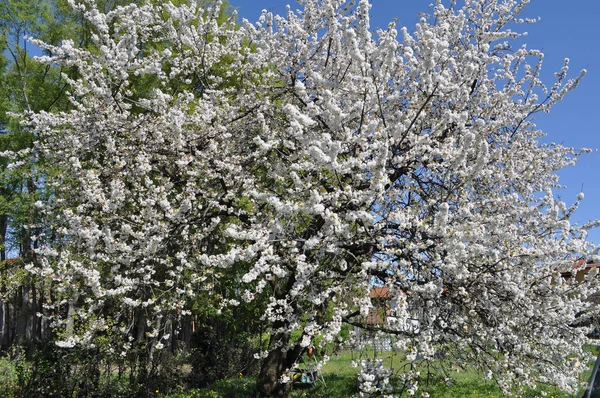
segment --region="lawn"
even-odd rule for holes
[[[365,353],[361,356],[355,351],[346,350],[337,356],[333,356],[322,368],[321,377],[314,385],[295,384],[292,394],[292,398],[346,398],[358,395],[356,379],[359,369],[349,365],[349,361],[372,358],[372,353]],[[487,380],[480,374],[473,370],[457,371],[451,374],[451,380],[444,380],[439,376],[433,376],[430,380],[428,385],[422,385],[415,397],[420,397],[426,391],[431,398],[439,397],[450,398],[498,398],[504,396],[496,384],[492,381]],[[255,380],[251,378],[239,378],[219,381],[208,388],[178,395],[169,395],[168,398],[242,398],[252,396]],[[397,369],[405,363],[399,355],[381,351],[377,357],[382,358],[386,367]],[[550,387],[544,390],[548,398],[570,398],[581,397],[581,392],[577,395],[571,395],[557,389]],[[542,396],[542,390],[529,389],[514,394],[519,397],[534,398]],[[409,393],[404,393],[401,397],[409,397]],[[301,363],[301,368],[308,365]]]
[[[450,398],[499,398],[504,396],[495,384],[486,380],[478,374],[465,372],[456,376],[453,383],[449,385],[440,382],[431,384],[423,388],[423,391],[427,391],[431,398],[439,397]],[[291,396],[295,398],[347,398],[357,395],[356,378],[348,374],[324,374],[324,382],[317,383],[312,387],[295,386]],[[248,378],[221,380],[209,388],[182,394],[170,395],[164,398],[246,398],[252,396],[254,389],[254,379]],[[552,389],[546,390],[548,398],[571,398],[580,397],[581,395],[571,395]],[[529,390],[516,396],[531,398],[537,398],[541,396],[541,391]],[[406,392],[402,397],[410,397]],[[418,392],[417,397],[421,396]]]
[[[313,384],[294,384],[291,398],[346,398],[358,395],[357,384],[357,376],[360,368],[350,366],[350,361],[360,362],[360,360],[373,358],[373,352],[368,350],[362,352],[346,350],[337,355],[333,355],[323,367],[318,380]],[[450,374],[450,379],[444,379],[439,375],[435,375],[430,379],[428,384],[421,385],[415,397],[422,397],[424,392],[428,393],[431,398],[439,397],[448,398],[498,398],[503,396],[497,385],[492,381],[487,380],[480,374],[473,370],[461,371],[457,370]],[[163,398],[246,398],[254,395],[255,379],[248,377],[240,377],[221,380],[206,388],[187,391],[176,394],[162,395]],[[0,358],[0,395],[9,391],[17,392],[13,388],[17,378],[15,371],[15,364],[5,358]],[[386,368],[398,369],[405,364],[404,358],[397,353],[385,352],[379,352],[377,357],[382,359]],[[553,388],[546,388],[547,398],[572,398],[581,397],[581,392],[577,395],[570,395]],[[519,397],[532,398],[542,397],[542,391],[529,389],[514,395]],[[299,365],[305,368],[311,366],[315,361],[311,358],[306,358],[306,362]],[[403,393],[402,398],[409,397],[408,393]],[[587,347],[592,352],[595,348]],[[587,380],[589,373],[583,379]]]

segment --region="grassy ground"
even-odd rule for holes
[[[457,374],[453,384],[449,386],[443,383],[432,384],[428,386],[423,386],[422,390],[428,392],[431,398],[497,398],[504,397],[496,385],[473,373]],[[356,378],[350,375],[326,374],[323,380],[310,387],[295,386],[291,396],[295,398],[348,398],[357,395]],[[179,395],[169,395],[168,398],[245,398],[253,396],[254,388],[254,379],[247,378],[231,379],[220,381],[208,388]],[[581,394],[572,396],[560,391],[550,389],[546,390],[548,398],[571,398],[580,397]],[[540,390],[529,390],[517,395],[526,398],[537,398],[542,396]],[[410,397],[405,392],[402,397]],[[417,398],[421,395],[417,393]]]
[[[323,366],[319,380],[312,385],[293,384],[292,398],[346,398],[358,395],[357,384],[357,375],[360,368],[350,366],[351,361],[360,362],[360,360],[373,358],[373,352],[366,351],[360,352],[348,350],[338,355],[332,356],[328,363]],[[422,396],[422,392],[427,392],[431,398],[498,398],[503,396],[501,392],[495,383],[487,380],[475,371],[456,371],[450,375],[453,382],[447,383],[435,377],[431,379],[428,385],[422,385],[416,397]],[[190,391],[180,394],[173,394],[162,396],[166,398],[246,398],[254,395],[255,379],[245,377],[222,380],[204,389]],[[0,396],[11,396],[8,392],[13,391],[16,380],[15,365],[5,358],[0,358]],[[406,363],[399,355],[388,352],[378,353],[378,357],[383,359],[385,368],[400,369],[402,365]],[[579,398],[582,394],[572,396],[552,388],[545,389],[548,398]],[[543,396],[540,390],[527,390],[514,395],[521,397],[534,398]],[[306,358],[306,362],[299,367],[308,367],[314,364],[314,359]],[[410,397],[405,392],[401,398]],[[596,351],[589,346],[589,351]],[[590,374],[584,376],[586,381]]]
[[[332,357],[328,363],[323,367],[321,374],[322,378],[313,385],[302,385],[295,384],[291,398],[347,398],[358,394],[356,379],[359,369],[348,364],[352,360],[359,362],[362,359],[374,358],[372,352],[363,353],[361,357],[358,352],[344,351],[341,355]],[[446,398],[496,398],[504,397],[497,385],[492,381],[487,380],[475,371],[457,371],[452,374],[452,383],[446,383],[437,379],[431,379],[429,385],[423,385],[416,396],[420,397],[422,392],[427,392],[431,398],[441,397]],[[254,379],[248,378],[222,380],[209,388],[192,392],[185,395],[171,395],[167,398],[240,398],[252,396],[254,389]],[[405,363],[397,354],[387,353],[379,353],[378,357],[383,358],[385,367],[397,369]],[[571,398],[580,397],[581,395],[570,395],[553,388],[544,389],[548,398]],[[542,396],[542,390],[525,390],[514,395],[526,398],[537,398]],[[305,363],[300,366],[305,367],[311,363]],[[410,397],[406,392],[402,397]]]

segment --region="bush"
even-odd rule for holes
[[[70,350],[62,349],[51,344],[44,344],[28,350],[21,346],[14,346],[8,351],[6,359],[11,366],[2,366],[2,372],[7,375],[6,384],[2,384],[1,391],[4,396],[24,397],[35,396],[98,396],[94,393],[98,390],[98,383],[100,379],[100,372],[95,360],[96,354],[89,350]]]
[[[4,360],[0,362],[0,376],[3,381],[0,385],[0,396],[15,397],[66,397],[127,398],[146,397],[183,389],[185,382],[185,375],[181,372],[188,357],[180,352],[172,353],[167,350],[155,352],[151,361],[148,357],[145,347],[133,350],[124,358],[103,355],[99,350],[76,347],[67,349],[58,347],[51,342],[36,347],[29,351],[19,346],[13,347]]]
[[[214,328],[208,327],[201,327],[195,331],[192,337],[192,351],[191,358],[192,372],[190,376],[190,384],[195,387],[204,387],[217,381],[226,378],[258,375],[259,363],[254,357],[254,353],[259,349],[245,335],[237,336],[228,336],[224,338],[218,335]]]

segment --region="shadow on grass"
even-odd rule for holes
[[[296,398],[316,398],[351,397],[357,393],[356,382],[356,376],[352,375],[347,375],[327,374],[323,376],[323,380],[319,380],[312,385],[294,385],[291,397]]]
[[[486,379],[475,371],[463,371],[452,374],[453,381],[448,384],[440,377],[435,377],[431,379],[429,384],[422,384],[417,395],[427,392],[431,398],[439,397],[448,398],[497,398],[504,397],[497,385],[492,381]],[[313,384],[294,384],[290,398],[346,398],[358,395],[356,374],[346,374],[326,373]],[[191,390],[181,394],[171,394],[164,397],[170,398],[250,398],[256,396],[256,380],[252,378],[233,378],[219,381],[201,390]],[[525,398],[537,398],[543,396],[541,389],[526,389],[519,391],[514,391],[514,396]],[[581,393],[577,395],[570,395],[562,391],[548,387],[544,389],[548,398],[569,398],[580,397]],[[395,379],[391,382],[398,388],[399,379]],[[405,391],[401,398],[409,398],[409,394]]]
[[[192,390],[188,392],[179,394],[171,394],[164,397],[171,398],[247,398],[256,396],[256,380],[252,378],[232,378],[218,381],[215,383],[205,388],[198,390]]]
[[[351,397],[357,393],[355,376],[328,374],[321,379],[313,384],[294,384],[291,394],[291,398],[344,398]],[[199,390],[194,390],[179,394],[172,394],[165,396],[169,398],[247,398],[256,396],[255,378],[240,378],[238,379],[228,379],[219,381],[206,388]]]
[[[505,397],[498,386],[494,381],[488,380],[475,372],[461,372],[453,375],[454,379],[452,383],[448,384],[439,380],[428,385],[422,385],[421,391],[429,393],[430,397],[459,398],[498,398]],[[521,390],[513,390],[513,395],[522,398],[538,398],[544,396],[543,390],[548,398],[570,398],[579,397],[582,395],[571,395],[552,387],[547,387],[542,389],[525,388]]]

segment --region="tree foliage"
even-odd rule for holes
[[[218,311],[260,300],[262,318],[270,327],[270,343],[263,353],[259,389],[264,395],[286,395],[286,373],[318,336],[323,345],[336,339],[344,323],[394,335],[412,363],[435,360],[438,351],[460,364],[476,364],[508,392],[514,384],[551,383],[568,390],[576,387],[586,330],[571,327],[577,314],[594,310],[587,298],[595,290],[588,281],[564,281],[559,274],[588,249],[583,228],[568,221],[578,202],[570,206],[554,198],[559,170],[575,162],[579,152],[561,145],[542,143],[532,115],[547,111],[578,84],[584,72],[569,80],[567,60],[551,87],[539,81],[542,52],[509,44],[521,36],[510,29],[527,1],[466,0],[462,7],[437,1],[431,16],[422,18],[413,33],[402,27],[400,40],[394,23],[373,33],[369,23],[369,2],[362,0],[355,6],[339,0],[302,0],[303,12],[280,17],[265,12],[257,24],[219,19],[220,5],[204,8],[196,4],[127,4],[104,13],[90,0],[75,5],[91,29],[89,49],[66,39],[59,46],[34,41],[50,55],[41,61],[77,71],[66,77],[70,109],[56,113],[43,110],[25,116],[37,138],[35,155],[62,171],[44,181],[55,193],[41,208],[57,241],[39,250],[41,264],[30,271],[54,280],[77,310],[56,322],[65,326],[64,346],[92,344],[110,331],[125,356],[135,333],[148,335],[150,355],[163,347],[180,316],[189,312],[199,297]],[[383,325],[364,324],[372,305],[368,295],[373,284],[387,287],[396,304]],[[405,371],[406,389],[416,390],[419,375],[411,367]]]

